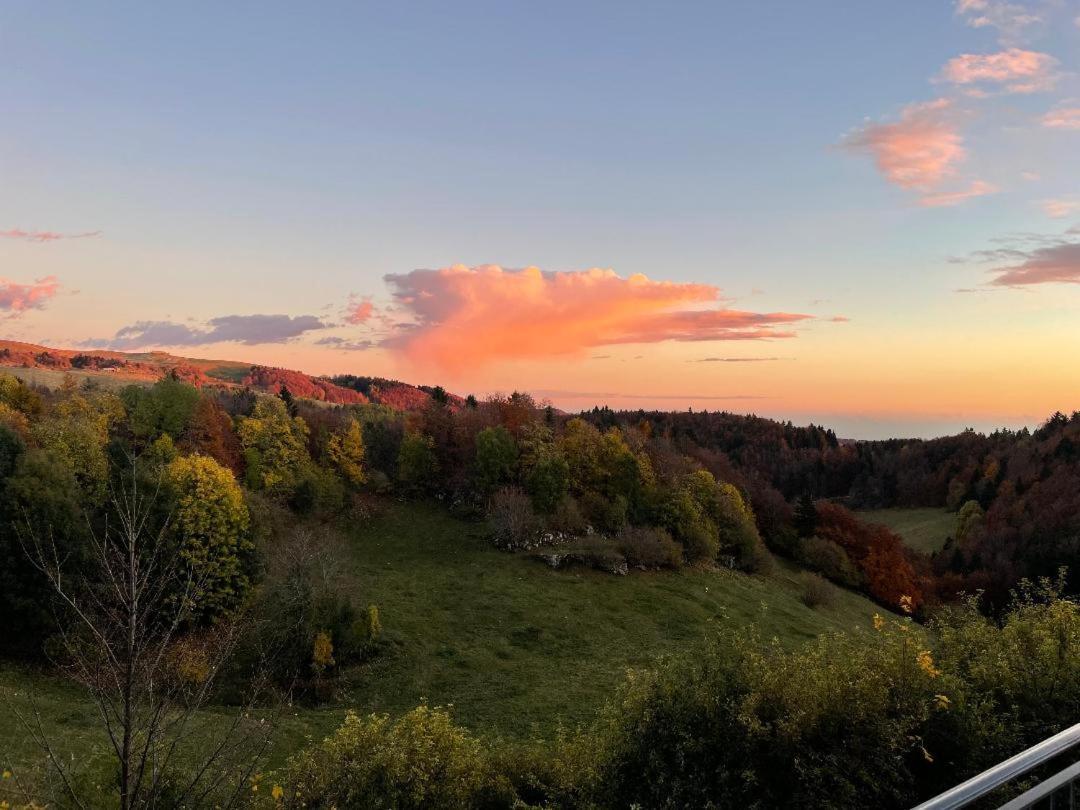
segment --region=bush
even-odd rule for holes
[[[624,496],[618,495],[613,498],[608,498],[598,493],[589,491],[584,493],[580,498],[580,505],[589,522],[597,531],[613,535],[618,533],[627,526],[628,502]]]
[[[529,497],[519,488],[507,487],[497,491],[491,498],[488,511],[488,519],[493,541],[497,547],[507,550],[513,550],[533,548],[539,543],[540,522],[533,510]]]
[[[651,527],[629,527],[620,532],[616,540],[617,548],[623,555],[629,565],[647,569],[671,568],[678,569],[682,564],[682,547],[674,541],[669,533],[662,529]]]
[[[508,781],[495,774],[487,748],[464,729],[455,725],[444,708],[422,705],[393,722],[387,715],[373,715],[363,718],[350,711],[343,725],[329,738],[293,758],[280,777],[284,808],[359,807],[410,809],[449,810],[513,805],[513,791]]]
[[[805,566],[819,573],[832,581],[851,588],[858,588],[861,583],[861,576],[846,552],[837,543],[817,537],[807,537],[799,542],[796,553],[797,560]]]
[[[800,576],[800,599],[808,608],[814,608],[833,605],[836,600],[835,586],[819,575],[811,572],[803,572]]]
[[[580,535],[586,532],[588,524],[576,500],[571,495],[565,495],[558,503],[548,522],[548,526],[552,531],[566,535]]]

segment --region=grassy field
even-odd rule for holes
[[[902,537],[905,543],[912,549],[928,554],[941,549],[946,539],[954,533],[956,525],[956,514],[939,508],[893,508],[860,512],[858,516],[869,522],[883,524]]]
[[[350,526],[339,538],[344,562],[333,576],[341,589],[351,592],[358,604],[376,603],[380,608],[386,641],[382,654],[372,662],[344,674],[338,700],[326,707],[290,710],[281,720],[272,762],[278,762],[309,740],[323,736],[339,724],[346,709],[399,713],[426,699],[433,704],[452,704],[456,720],[484,734],[509,738],[549,737],[557,727],[587,721],[624,678],[627,667],[647,666],[659,655],[686,651],[715,629],[756,623],[765,634],[795,645],[826,631],[868,626],[876,607],[859,596],[841,591],[834,606],[813,610],[800,603],[797,571],[782,564],[770,578],[754,577],[727,571],[635,572],[623,578],[584,569],[553,571],[535,560],[494,550],[483,538],[481,526],[453,520],[438,505],[394,504],[385,514],[361,526]],[[63,741],[64,750],[85,760],[104,762],[104,741],[96,730],[94,712],[76,688],[58,680],[0,666],[0,712],[6,699],[27,712],[32,692],[46,730]],[[25,767],[36,758],[32,744],[11,722],[0,737],[0,756]]]

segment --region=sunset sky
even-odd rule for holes
[[[0,337],[65,347],[169,350],[182,355],[247,360],[319,373],[373,374],[477,393],[526,389],[570,411],[604,402],[616,407],[709,408],[827,423],[844,436],[922,435],[1038,423],[1053,411],[1080,409],[1080,0],[849,2],[583,2],[78,4],[13,0],[0,3]]]

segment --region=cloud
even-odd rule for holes
[[[836,323],[847,323],[851,321],[850,317],[842,315],[838,315],[827,319],[831,322]]]
[[[57,295],[61,286],[56,276],[47,276],[36,280],[28,285],[0,278],[0,312],[9,313],[7,317],[16,317],[29,309],[41,309],[47,301]]]
[[[1028,27],[1042,21],[1042,17],[1023,5],[1002,0],[956,0],[956,13],[970,26],[976,28],[996,28],[1005,39],[1014,39],[1022,35]]]
[[[784,328],[812,316],[787,312],[757,313],[718,307],[720,289],[710,284],[654,281],[640,274],[624,278],[609,270],[597,269],[569,272],[546,272],[534,267],[514,270],[492,265],[469,267],[458,265],[437,270],[419,270],[384,277],[400,310],[411,319],[381,343],[418,361],[452,369],[474,367],[494,361],[548,358],[603,346],[670,341],[751,340],[794,337],[794,332]]]
[[[66,234],[49,231],[30,231],[16,228],[0,232],[0,238],[19,240],[42,243],[63,240],[93,238],[101,235],[102,231],[96,231],[72,234]]]
[[[919,204],[926,207],[942,207],[955,206],[973,198],[995,193],[999,190],[997,186],[981,180],[975,180],[967,188],[953,191],[931,193],[923,195],[919,200]]]
[[[1063,199],[1048,199],[1041,202],[1041,206],[1044,212],[1048,217],[1055,218],[1064,218],[1069,216],[1080,209],[1080,202],[1075,200]]]
[[[1080,130],[1080,107],[1059,107],[1045,114],[1040,120],[1041,125],[1047,128],[1069,130]]]
[[[843,145],[850,150],[869,154],[887,180],[903,189],[930,192],[936,190],[941,183],[955,174],[955,166],[966,158],[962,140],[952,115],[952,103],[947,99],[942,98],[928,102],[909,105],[902,110],[898,121],[888,123],[869,123],[843,140]]]
[[[358,300],[350,296],[350,300],[346,307],[346,311],[344,317],[347,323],[356,325],[368,322],[375,315],[375,308],[372,302],[366,299]]]
[[[270,314],[230,315],[211,319],[207,323],[208,329],[170,321],[142,321],[123,327],[111,338],[84,341],[83,345],[97,348],[132,349],[156,346],[195,346],[226,342],[233,342],[251,345],[287,342],[309,331],[327,328],[317,317],[308,315],[296,316]]]
[[[1047,54],[1018,48],[1010,48],[994,54],[963,54],[948,61],[942,71],[941,80],[964,87],[971,95],[986,95],[989,86],[1006,93],[1031,93],[1051,89],[1058,77],[1056,72],[1057,60]]]
[[[1049,283],[1080,284],[1080,243],[1063,241],[1054,245],[1033,249],[1024,254],[1022,260],[1016,263],[995,268],[997,275],[990,283],[996,286],[1016,287]]]
[[[327,346],[344,351],[364,351],[377,347],[377,342],[367,339],[359,340],[353,340],[338,336],[328,336],[315,341],[315,345]]]

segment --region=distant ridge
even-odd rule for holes
[[[299,371],[229,360],[214,360],[183,357],[160,351],[146,352],[122,352],[106,350],[62,349],[9,340],[0,340],[0,368],[44,369],[60,373],[69,372],[92,378],[108,379],[119,382],[150,383],[171,374],[198,387],[211,386],[230,388],[245,387],[276,394],[284,384],[297,397],[335,404],[379,404],[399,410],[419,410],[431,402],[433,389],[382,378],[346,375],[333,378],[312,376]],[[455,395],[447,395],[451,405],[460,405],[463,400]]]

